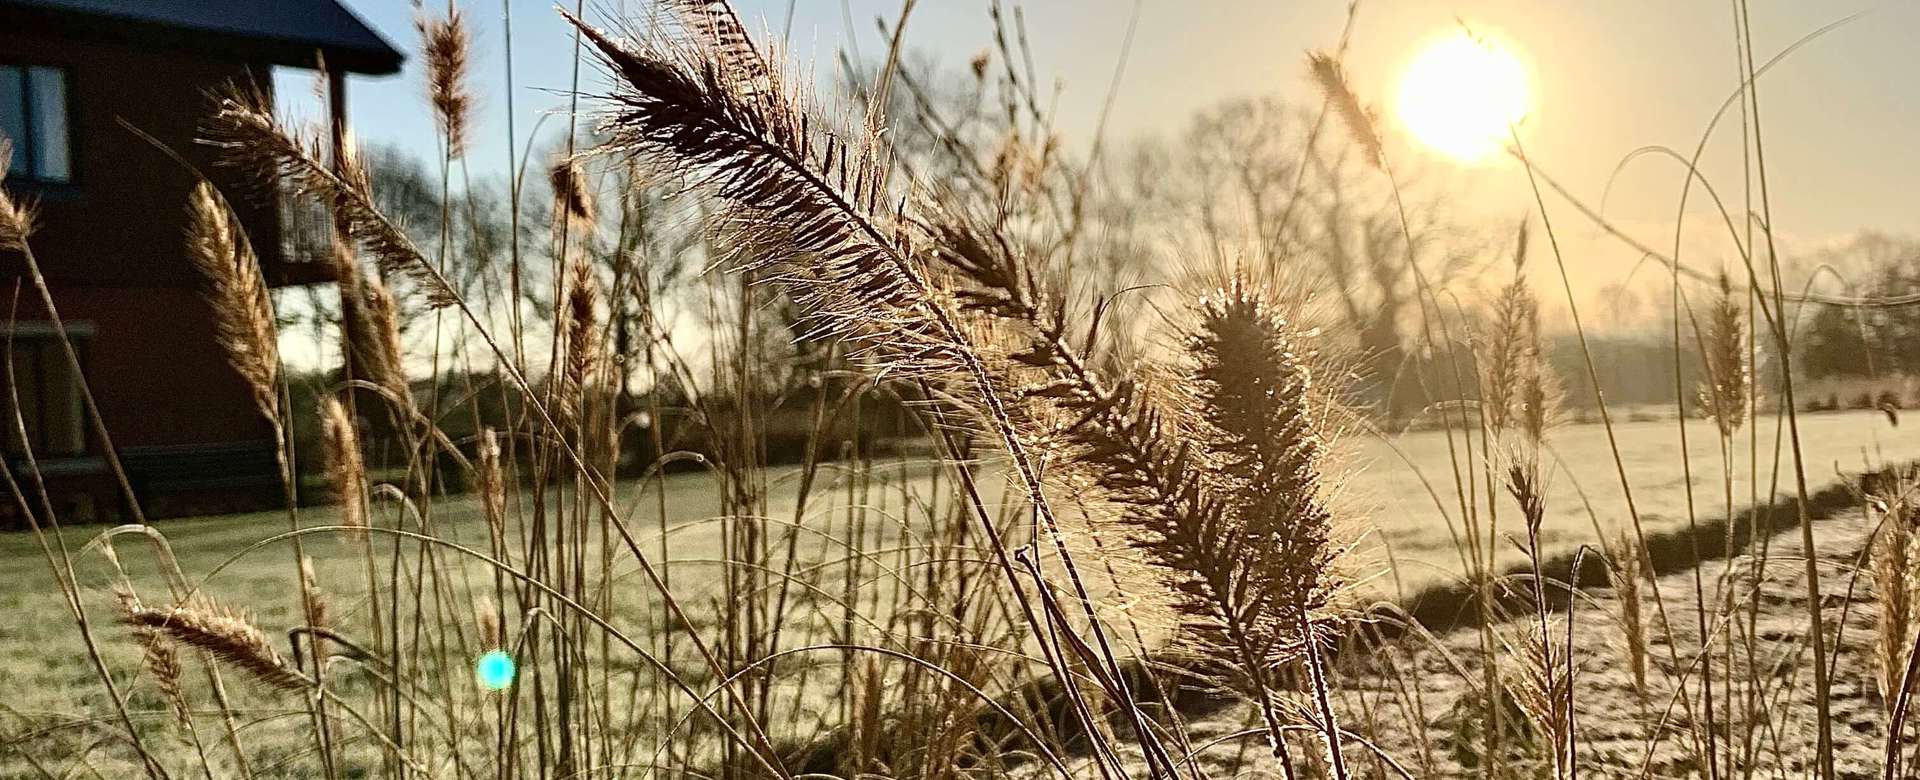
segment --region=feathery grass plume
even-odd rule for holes
[[[1529,336],[1529,325],[1538,306],[1524,276],[1529,223],[1522,221],[1518,229],[1513,260],[1513,276],[1494,298],[1485,335],[1473,340],[1475,361],[1480,371],[1480,411],[1490,434],[1497,438],[1514,422],[1522,405],[1521,384]]]
[[[370,179],[350,145],[335,165],[329,165],[320,142],[282,126],[273,114],[271,101],[258,87],[235,84],[214,92],[215,111],[202,127],[203,141],[221,151],[221,163],[252,176],[263,195],[273,195],[278,180],[290,181],[297,191],[326,205],[345,220],[351,238],[368,250],[384,273],[404,273],[414,280],[430,305],[437,308],[454,304],[459,298],[402,229],[382,213],[374,202]]]
[[[499,606],[490,596],[482,595],[475,603],[475,620],[482,646],[488,648],[502,647],[505,643]]]
[[[142,664],[153,677],[156,688],[167,702],[177,721],[184,726],[191,727],[190,708],[180,683],[182,668],[176,651],[161,635],[158,630],[147,626],[133,625],[132,630],[136,642],[142,650]],[[124,621],[140,608],[138,597],[126,583],[118,583],[113,587],[120,616]]]
[[[321,404],[320,412],[328,477],[340,506],[341,524],[354,530],[347,535],[352,540],[364,542],[369,525],[365,502],[367,483],[366,471],[355,424],[345,405],[330,395]]]
[[[219,661],[245,672],[258,682],[279,690],[296,691],[311,687],[311,681],[273,648],[260,628],[244,615],[205,599],[194,605],[185,605],[163,610],[134,605],[121,619],[131,627],[154,630],[174,642],[206,651]]]
[[[550,170],[549,177],[554,199],[554,220],[556,224],[565,221],[570,223],[571,229],[579,231],[591,230],[596,214],[596,204],[577,158],[569,157],[555,163]]]
[[[1342,549],[1332,542],[1331,517],[1322,498],[1319,471],[1327,430],[1310,363],[1295,326],[1257,293],[1238,281],[1198,303],[1198,324],[1185,345],[1191,363],[1183,380],[1170,385],[1191,395],[1171,402],[1176,414],[1164,413],[1141,383],[1129,378],[1103,390],[1084,373],[1077,382],[1065,377],[1037,390],[1053,399],[1072,421],[1061,433],[1080,450],[1067,461],[1087,470],[1134,528],[1133,541],[1163,573],[1172,587],[1188,640],[1235,671],[1229,682],[1260,703],[1274,757],[1292,771],[1276,689],[1279,666],[1304,656],[1318,672],[1317,640],[1336,629],[1334,598],[1341,582],[1335,562]],[[1042,341],[1015,360],[1070,372],[1064,356],[1044,353],[1053,342]],[[1334,740],[1327,741],[1335,767],[1343,765]]]
[[[630,153],[686,171],[716,195],[726,211],[714,219],[719,246],[730,255],[723,261],[782,284],[805,314],[802,326],[810,338],[844,337],[857,364],[907,379],[945,376],[956,370],[979,373],[978,359],[915,252],[911,220],[887,203],[882,147],[870,133],[847,138],[823,126],[773,79],[770,90],[743,92],[730,67],[714,67],[699,51],[667,41],[634,48],[576,19],[575,23],[615,75],[616,89],[604,126],[608,149]]]
[[[1536,312],[1529,320],[1528,328],[1530,335],[1526,349],[1520,396],[1520,425],[1532,458],[1536,459],[1547,430],[1558,422],[1564,391],[1543,351]]]
[[[733,83],[735,89],[749,93],[771,88],[772,73],[731,5],[724,0],[669,0],[669,4],[684,22],[698,33],[696,40],[708,47],[713,61],[719,65],[723,76]]]
[[[394,295],[378,273],[363,277],[359,297],[362,318],[361,327],[348,332],[355,371],[362,377],[384,389],[398,405],[408,406],[412,403],[410,382],[407,377],[399,333],[397,303]]]
[[[1226,289],[1202,302],[1200,323],[1187,348],[1196,365],[1191,385],[1199,398],[1200,440],[1225,479],[1223,494],[1239,526],[1237,555],[1245,560],[1253,586],[1240,585],[1256,618],[1274,623],[1262,630],[1278,633],[1280,651],[1304,655],[1324,737],[1325,756],[1336,779],[1348,776],[1318,643],[1321,635],[1338,631],[1332,602],[1342,583],[1336,562],[1343,549],[1333,543],[1333,523],[1321,489],[1321,471],[1330,433],[1322,391],[1314,385],[1315,371],[1300,330],[1278,307],[1237,275]]]
[[[1877,609],[1874,651],[1879,691],[1889,714],[1893,713],[1916,632],[1920,630],[1920,604],[1916,604],[1916,590],[1920,588],[1920,561],[1916,560],[1914,523],[1920,520],[1912,510],[1907,497],[1896,490],[1871,497],[1869,504],[1878,508],[1882,516],[1879,530],[1871,548],[1870,573]]]
[[[463,15],[451,0],[444,16],[432,16],[419,0],[414,0],[415,25],[421,37],[422,52],[427,70],[428,97],[447,146],[448,159],[463,156],[473,99],[467,89],[467,73],[471,41]]]
[[[1555,777],[1562,776],[1568,760],[1567,751],[1573,700],[1573,691],[1563,651],[1555,642],[1553,620],[1541,625],[1530,626],[1517,647],[1509,647],[1509,654],[1519,668],[1512,673],[1501,675],[1513,701],[1547,744]]]
[[[1702,403],[1711,414],[1722,436],[1730,436],[1744,424],[1752,376],[1745,330],[1745,313],[1740,302],[1734,295],[1729,275],[1723,269],[1718,276],[1718,293],[1711,306],[1706,327],[1704,353],[1707,372],[1699,392]]]
[[[566,342],[565,371],[568,384],[577,391],[584,387],[597,362],[597,310],[599,298],[599,286],[591,265],[583,260],[576,260],[571,264],[566,297]]]
[[[1342,63],[1332,55],[1315,51],[1308,54],[1309,70],[1313,79],[1345,123],[1354,142],[1364,153],[1368,163],[1377,168],[1384,166],[1384,150],[1373,111],[1366,107],[1352,88]]]
[[[950,247],[941,245],[941,205],[920,199],[895,201],[887,179],[891,165],[876,110],[857,129],[841,132],[816,114],[772,67],[762,79],[737,58],[746,55],[712,41],[653,38],[632,46],[567,15],[602,58],[616,83],[602,127],[606,150],[634,155],[689,177],[724,206],[711,223],[725,262],[782,286],[802,314],[799,329],[807,338],[843,341],[850,363],[891,380],[927,383],[941,400],[959,402],[996,435],[1078,598],[1093,609],[1042,484],[1040,470],[998,348],[980,337],[989,327],[953,285]],[[1156,736],[1131,707],[1122,707],[1133,715],[1133,728],[1152,758],[1170,763]],[[1088,628],[1107,666],[1118,668],[1098,622]],[[1085,364],[1075,361],[1070,370],[1085,378]],[[1001,573],[1018,578],[1010,564]]]
[[[476,486],[480,495],[483,514],[498,550],[500,544],[504,542],[505,524],[505,486],[501,462],[501,451],[496,433],[490,428],[482,431],[476,446]]]
[[[1202,420],[1201,439],[1222,476],[1231,510],[1240,517],[1241,533],[1259,549],[1250,562],[1272,601],[1266,608],[1290,621],[1317,622],[1327,610],[1340,586],[1335,560],[1340,550],[1332,541],[1332,517],[1320,495],[1320,463],[1326,452],[1327,425],[1314,382],[1313,356],[1305,349],[1299,329],[1272,303],[1236,278],[1228,287],[1200,302],[1199,323],[1186,348],[1196,365],[1191,378]]]
[[[566,418],[579,422],[587,404],[586,395],[598,357],[597,328],[598,283],[594,276],[592,266],[582,257],[569,262],[564,313],[565,350],[562,368],[562,390],[558,406]]]
[[[271,298],[262,277],[260,266],[240,221],[211,183],[201,180],[190,195],[187,249],[189,258],[208,282],[207,299],[214,313],[217,336],[230,363],[250,387],[257,409],[272,420],[279,417],[277,333]]]
[[[1520,508],[1528,537],[1530,553],[1537,552],[1538,533],[1543,524],[1546,506],[1542,479],[1536,458],[1516,458],[1508,466],[1505,482],[1508,491]]]
[[[1642,608],[1642,591],[1646,576],[1645,553],[1636,535],[1626,529],[1618,533],[1612,546],[1611,583],[1619,603],[1620,619],[1624,636],[1624,648],[1625,660],[1631,675],[1634,691],[1644,699],[1648,695],[1647,682],[1648,656],[1648,628]]]
[[[0,249],[22,249],[34,226],[34,210],[30,204],[15,199],[13,195],[0,188]],[[0,179],[4,179],[11,164],[13,143],[0,133]]]

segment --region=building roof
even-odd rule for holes
[[[312,67],[318,51],[330,66],[353,72],[379,75],[397,72],[404,57],[337,0],[0,0],[0,28],[8,22],[54,30],[77,37],[108,38],[130,43],[185,48],[291,66]]]

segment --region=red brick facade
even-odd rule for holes
[[[242,78],[268,89],[272,63],[227,60],[195,49],[71,37],[64,27],[0,26],[0,66],[56,68],[65,74],[70,174],[66,182],[28,181],[16,174],[4,183],[11,195],[38,203],[37,228],[29,242],[59,310],[84,352],[86,382],[143,506],[152,515],[257,506],[278,501],[269,425],[254,411],[242,379],[228,366],[213,334],[212,312],[199,293],[202,280],[184,255],[185,205],[195,178],[176,161],[122,125],[131,125],[168,146],[226,190],[248,229],[271,284],[322,281],[311,264],[292,266],[281,261],[279,216],[275,204],[242,195],[236,172],[215,167],[213,151],[194,142],[212,88]],[[124,501],[105,467],[103,442],[89,431],[79,440],[70,439],[63,352],[48,351],[39,365],[21,354],[56,345],[19,253],[0,252],[0,312],[13,308],[11,319],[0,313],[0,335],[12,333],[16,344],[37,343],[14,353],[19,388],[9,382],[7,397],[23,396],[22,412],[31,413],[53,509],[65,519],[126,517]],[[6,456],[18,479],[26,479],[23,446],[7,414]],[[19,500],[6,494],[0,517],[19,520]],[[40,512],[38,492],[27,488],[27,505]],[[83,452],[61,452],[80,440]]]

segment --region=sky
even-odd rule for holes
[[[1659,146],[1690,155],[1710,119],[1739,84],[1731,3],[1724,0],[1361,0],[1346,62],[1355,87],[1388,120],[1389,154],[1399,167],[1441,171],[1451,204],[1470,220],[1507,224],[1537,212],[1522,167],[1504,159],[1470,166],[1436,156],[1401,133],[1391,104],[1407,63],[1426,41],[1456,31],[1460,22],[1497,34],[1526,66],[1534,100],[1520,135],[1534,161],[1579,197],[1654,247],[1671,248],[1684,168],[1671,158],[1633,152]],[[1861,230],[1913,233],[1910,189],[1920,178],[1920,81],[1912,78],[1920,53],[1910,42],[1920,24],[1920,3],[1752,0],[1756,60],[1763,62],[1826,24],[1864,14],[1804,45],[1760,80],[1760,103],[1776,234],[1788,248],[1828,245]],[[1334,47],[1348,15],[1346,0],[1006,0],[1022,8],[1037,71],[1058,88],[1057,123],[1069,143],[1089,143],[1125,52],[1107,133],[1114,140],[1176,137],[1195,112],[1235,96],[1266,95],[1312,104],[1319,98],[1303,67],[1307,51]],[[489,0],[464,4],[479,44],[473,68],[479,111],[469,163],[475,177],[502,176],[537,125],[549,134],[563,129],[574,64],[571,33],[547,0]],[[843,46],[870,60],[886,50],[875,20],[898,18],[900,0],[740,0],[736,6],[750,28],[788,41],[787,51],[822,74]],[[437,155],[417,57],[396,77],[354,79],[348,88],[352,121],[362,142],[399,144],[430,159]],[[906,23],[907,48],[956,70],[993,43],[987,0],[921,0]],[[1600,285],[1639,266],[1640,253],[1608,238],[1551,193],[1546,204],[1577,285]],[[1743,180],[1737,110],[1720,126],[1703,159],[1703,172],[1732,209],[1740,209]],[[1721,218],[1697,189],[1685,219],[1684,253],[1705,268],[1734,258]],[[345,0],[346,4],[403,51],[418,50],[409,4],[403,0]],[[585,6],[590,21],[642,13],[641,0],[594,0]],[[507,143],[506,23],[510,11],[513,41],[512,144]],[[299,110],[306,74],[283,73],[283,108]],[[581,91],[592,94],[605,82],[589,59],[579,72]]]

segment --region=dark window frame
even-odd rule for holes
[[[0,333],[0,360],[15,361],[26,352],[32,355],[33,377],[20,377],[16,371],[0,365],[0,372],[14,371],[11,380],[33,382],[35,400],[34,409],[18,409],[22,417],[32,413],[34,419],[28,430],[34,440],[24,444],[34,458],[43,460],[89,456],[96,451],[94,428],[87,421],[89,413],[84,400],[80,400],[80,434],[77,450],[62,449],[53,445],[56,437],[49,427],[48,376],[41,368],[50,355],[64,368],[66,359],[59,335],[51,332]],[[80,372],[75,381],[74,393],[83,393],[91,371],[91,333],[69,331],[68,336],[78,359]],[[20,399],[9,382],[0,382],[0,411],[11,421]],[[0,437],[0,450],[7,458],[17,458],[28,454],[14,449],[19,433],[9,421],[7,434]],[[0,373],[0,381],[8,378],[8,373]]]
[[[57,187],[77,185],[81,179],[78,150],[80,130],[76,120],[78,103],[73,68],[67,65],[0,58],[0,68],[17,69],[20,78],[22,123],[26,137],[11,140],[18,146],[17,152],[24,164],[8,169],[5,182]],[[63,178],[48,178],[41,176],[37,170],[36,152],[38,143],[34,109],[37,105],[32,86],[32,69],[46,69],[58,72],[64,94],[61,107],[66,131],[67,175]]]

